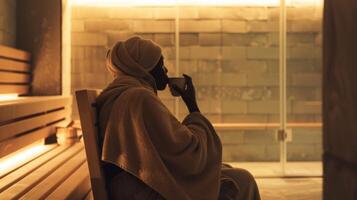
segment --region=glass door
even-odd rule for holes
[[[223,146],[223,161],[238,167],[246,168],[257,176],[281,176],[280,155],[280,146],[276,136],[280,124],[279,111],[280,100],[279,95],[279,8],[276,3],[272,8],[265,5],[246,5],[189,6],[181,5],[178,8],[178,19],[179,44],[177,48],[179,52],[177,56],[179,64],[178,74],[187,73],[193,77],[199,105],[204,114],[214,125],[221,139]],[[184,104],[180,104],[178,107],[181,120],[188,113]]]
[[[296,0],[288,3],[286,7],[286,20],[287,28],[286,33],[287,37],[286,46],[287,50],[286,69],[286,79],[287,77],[286,88],[287,94],[285,99],[287,106],[287,129],[289,134],[286,151],[287,163],[285,173],[288,176],[322,176],[322,166],[321,162],[322,148],[321,96],[322,70],[322,20],[323,0]]]

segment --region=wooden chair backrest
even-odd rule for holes
[[[0,45],[0,94],[6,94],[13,93],[22,95],[23,94],[28,94],[30,89],[31,81],[31,65],[30,67],[31,60],[31,56],[28,52],[10,47]]]
[[[97,97],[98,93],[96,90],[80,90],[76,92],[76,96],[80,118],[86,154],[93,194],[94,199],[106,200],[109,196],[106,189],[105,180],[103,169],[101,163],[101,151],[99,143],[98,131],[97,122],[97,113],[95,105],[95,101]]]

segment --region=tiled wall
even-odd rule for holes
[[[261,122],[278,122],[279,118],[279,47],[279,9],[275,7],[185,7],[180,9],[179,29],[180,33],[180,73],[186,73],[192,76],[195,84],[201,109],[213,122],[222,123]],[[166,7],[158,8],[100,8],[74,7],[72,15],[72,89],[87,88],[103,88],[111,79],[104,66],[105,51],[116,41],[125,39],[135,34],[154,40],[162,46],[165,58],[165,62],[170,71],[170,75],[174,75],[175,67],[175,8]],[[321,8],[307,7],[298,8],[288,8],[288,30],[287,47],[288,120],[296,122],[320,122],[321,60]],[[242,130],[222,131],[218,130],[224,144],[224,160],[229,161],[264,161],[279,160],[279,148],[274,136],[275,130],[265,130]],[[294,130],[294,142],[288,144],[288,160],[319,160],[321,151],[321,131],[312,129]],[[159,95],[172,111],[174,107],[174,101],[167,91]],[[180,118],[186,114],[186,107],[181,102],[180,107]]]
[[[0,0],[0,45],[13,46],[13,48],[16,44],[16,1],[14,0]]]

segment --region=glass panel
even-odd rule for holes
[[[250,6],[234,6],[224,7],[192,6],[180,7],[179,30],[180,34],[179,63],[180,74],[186,73],[192,76],[196,89],[198,102],[202,112],[214,123],[223,143],[223,161],[228,162],[279,162],[279,145],[275,138],[275,134],[279,124],[279,42],[278,38],[279,24],[279,7]],[[179,110],[181,120],[187,113],[186,106],[180,103]]]
[[[286,171],[288,175],[322,175],[321,165],[322,145],[321,112],[321,104],[322,60],[321,56],[322,46],[322,32],[321,32],[323,1],[319,0],[301,1],[296,0],[292,4],[287,7],[287,47],[288,51],[287,68],[287,85],[288,123],[292,131],[292,141],[287,143],[287,157],[288,163]]]

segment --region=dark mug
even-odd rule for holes
[[[181,95],[176,91],[172,86],[174,85],[183,91],[185,90],[186,84],[186,79],[183,77],[173,77],[169,78],[169,83],[168,83],[170,90],[171,94],[176,97]]]

